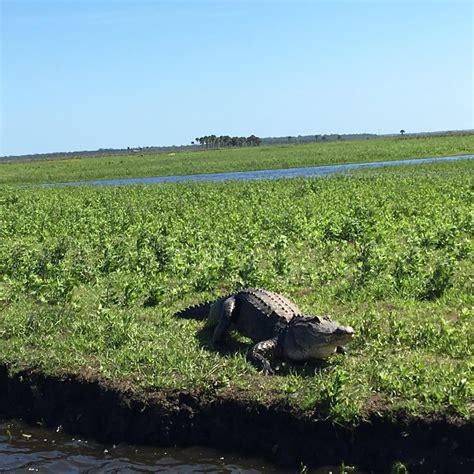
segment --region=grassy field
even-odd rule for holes
[[[360,141],[319,143],[300,145],[252,147],[246,148],[196,151],[167,154],[94,157],[84,157],[77,159],[0,163],[0,184],[22,184],[75,181],[169,175],[180,175],[215,172],[283,168],[392,160],[423,157],[474,153],[474,134],[464,136],[437,137],[413,139],[383,139]]]
[[[34,188],[2,186],[0,195],[0,363],[8,363],[16,370],[34,367],[52,375],[65,371],[103,377],[139,391],[169,388],[203,391],[213,396],[228,393],[268,402],[285,400],[300,410],[313,410],[340,423],[352,423],[374,411],[453,415],[473,418],[474,325],[472,288],[473,162],[426,164],[410,174],[412,167],[354,173],[353,177],[211,184],[178,184],[105,188]],[[356,335],[347,356],[335,356],[326,364],[280,364],[280,376],[264,377],[245,361],[246,341],[234,334],[226,354],[214,351],[209,342],[211,334],[201,321],[176,319],[173,314],[181,308],[244,286],[260,286],[279,291],[293,299],[309,314],[329,314],[342,323],[355,327]],[[417,146],[424,141],[390,141],[397,153],[373,151],[372,158],[401,157],[400,147]],[[361,161],[373,143],[321,145],[321,150],[359,149]],[[282,154],[304,149],[316,155],[319,145],[273,149]],[[7,165],[18,170],[23,166],[68,166],[72,162]],[[230,150],[215,155],[244,156],[247,150]],[[472,151],[469,138],[462,149],[451,150],[451,154]],[[256,165],[268,150],[252,150]],[[58,175],[51,176],[53,180],[79,179],[79,175]],[[104,163],[93,159],[78,162],[84,171],[86,164]],[[31,181],[45,179],[44,171]]]

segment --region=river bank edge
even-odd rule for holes
[[[283,401],[269,405],[248,400],[238,394],[213,397],[208,394],[159,390],[145,394],[137,394],[96,378],[70,374],[52,376],[33,370],[12,373],[3,363],[0,367],[0,415],[22,419],[30,423],[40,423],[49,429],[61,426],[66,432],[96,439],[101,442],[116,443],[123,442],[167,447],[199,445],[236,452],[263,456],[278,465],[295,468],[345,464],[370,472],[390,472],[391,465],[400,460],[411,473],[438,472],[474,473],[474,456],[471,443],[474,438],[474,420],[465,420],[455,417],[413,417],[402,413],[374,412],[364,421],[353,427],[335,425],[326,419],[319,419],[315,413],[298,411]]]

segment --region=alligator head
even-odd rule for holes
[[[282,333],[281,345],[283,356],[293,360],[323,359],[334,353],[338,347],[342,346],[347,343],[353,338],[354,332],[353,328],[349,326],[342,326],[328,316],[316,317],[302,315],[293,317]]]

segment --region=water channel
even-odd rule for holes
[[[152,184],[186,182],[206,182],[210,181],[215,182],[233,180],[253,180],[276,179],[303,177],[319,177],[361,169],[371,169],[385,167],[390,167],[404,165],[416,165],[447,161],[469,160],[474,159],[474,154],[453,156],[412,159],[363,163],[358,163],[335,165],[308,167],[232,172],[196,174],[194,175],[160,176],[139,178],[131,178],[104,180],[97,180],[73,182],[61,183],[49,183],[42,186],[82,186],[86,185],[95,186],[110,186],[140,184]]]
[[[230,473],[255,474],[259,473],[280,474],[294,473],[296,471],[278,468],[259,458],[248,458],[207,448],[194,447],[190,448],[161,448],[125,444],[113,445],[104,445],[94,441],[64,433],[60,427],[54,430],[28,425],[18,420],[6,420],[0,418],[0,472],[25,473],[30,472],[53,473],[109,473],[164,472],[195,473]],[[324,467],[310,472],[317,474],[339,473],[339,467]]]

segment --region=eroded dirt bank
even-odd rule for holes
[[[389,472],[394,461],[402,461],[409,469],[410,473],[425,472],[447,472],[474,473],[474,456],[471,443],[474,438],[474,423],[452,418],[415,419],[400,416],[393,419],[376,416],[354,428],[336,427],[309,414],[303,414],[284,404],[269,406],[230,396],[215,398],[199,394],[160,391],[140,397],[96,380],[90,380],[77,376],[48,377],[38,372],[27,372],[11,375],[6,366],[0,366],[0,414],[22,418],[30,422],[40,421],[50,427],[62,425],[65,430],[105,442],[121,442],[167,446],[202,445],[249,453],[258,453],[281,465],[299,467],[301,462],[308,466],[335,465],[342,461],[368,471]]]

